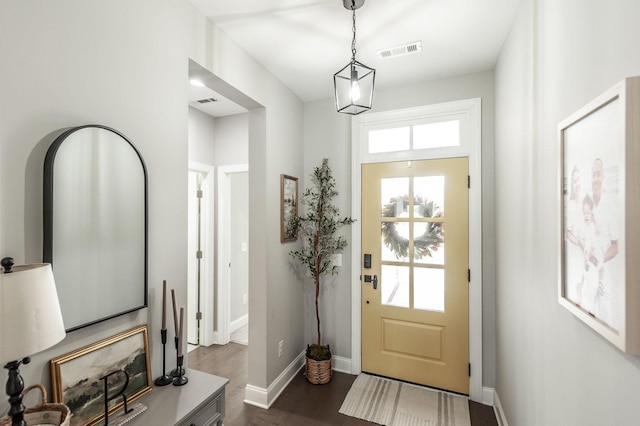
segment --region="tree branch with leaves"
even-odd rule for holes
[[[305,266],[314,280],[315,288],[315,305],[317,328],[317,346],[322,347],[321,325],[319,311],[319,300],[321,277],[328,274],[334,275],[338,273],[338,267],[332,263],[332,256],[341,251],[348,245],[345,237],[338,234],[339,227],[350,225],[356,221],[350,217],[340,218],[339,210],[333,203],[333,198],[339,194],[335,188],[335,181],[328,163],[328,159],[324,158],[320,166],[314,168],[314,172],[311,176],[312,187],[305,189],[302,195],[301,204],[306,205],[305,214],[294,218],[291,225],[298,231],[298,237],[304,241],[301,249],[289,252],[293,258]]]

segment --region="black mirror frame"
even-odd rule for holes
[[[69,136],[78,131],[87,128],[98,128],[112,132],[124,139],[132,148],[140,160],[144,178],[144,290],[143,305],[97,319],[66,329],[66,332],[70,332],[148,307],[148,178],[147,169],[144,160],[136,146],[122,133],[107,126],[95,124],[91,124],[68,128],[54,140],[47,151],[44,163],[43,186],[43,262],[53,264],[53,179],[55,156],[60,146]]]

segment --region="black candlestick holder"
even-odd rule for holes
[[[181,373],[178,376],[173,379],[173,385],[176,386],[182,386],[188,383],[188,378],[182,374],[184,374],[184,369],[182,368],[184,356],[182,355],[177,357],[177,369],[175,369]]]
[[[172,370],[170,374],[173,378],[181,376],[185,374],[185,371],[183,367],[182,369],[182,362],[178,361],[180,357],[177,355],[177,365],[176,369]],[[176,354],[179,354],[178,353],[179,338],[175,336],[174,340],[175,344]]]
[[[161,338],[163,349],[163,374],[154,381],[155,385],[160,386],[165,386],[171,383],[173,379],[170,375],[166,374],[166,352],[167,332],[166,328],[161,330]]]

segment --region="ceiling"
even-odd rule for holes
[[[356,60],[376,70],[376,89],[383,89],[493,69],[504,40],[509,30],[520,0],[366,0],[363,6],[356,11]],[[305,102],[333,97],[333,74],[347,64],[351,57],[352,13],[344,7],[342,0],[190,0],[192,4],[293,92]],[[422,52],[381,58],[377,52],[421,41]],[[192,91],[190,105],[197,106],[192,102],[215,94],[204,89]],[[219,109],[224,110],[228,101],[216,104]],[[217,111],[218,116],[230,114]]]

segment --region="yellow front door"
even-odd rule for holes
[[[468,275],[468,158],[452,158],[446,159],[367,164],[362,166],[362,303],[362,371],[465,394],[469,394]]]

